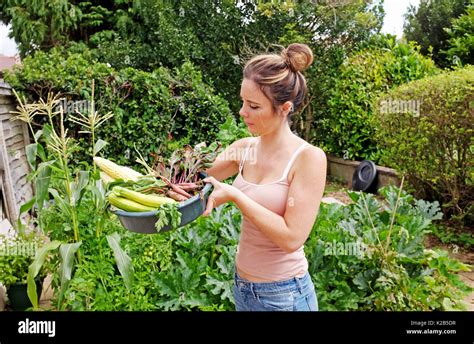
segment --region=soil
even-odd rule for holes
[[[333,192],[329,192],[323,196],[326,197],[331,197],[336,199],[347,205],[353,202],[350,198],[345,191],[331,191]]]

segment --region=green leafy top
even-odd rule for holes
[[[36,254],[47,242],[47,238],[44,236],[35,232],[30,232],[23,235],[15,236],[0,235],[0,282],[7,286],[16,283],[26,283],[27,281],[28,269],[34,260]],[[44,277],[45,276],[49,266],[49,261],[47,261],[40,272],[40,276]]]

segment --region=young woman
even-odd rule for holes
[[[209,198],[204,216],[208,216],[213,208],[227,202],[234,202],[243,214],[240,240],[236,256],[234,295],[237,311],[314,311],[318,309],[316,293],[308,271],[308,263],[303,250],[303,246],[310,233],[318,212],[325,185],[327,164],[325,153],[292,133],[289,126],[288,117],[300,107],[306,92],[306,81],[301,72],[312,63],[313,56],[309,47],[302,44],[291,44],[279,54],[257,55],[245,65],[240,95],[243,103],[240,113],[250,132],[256,136],[236,141],[220,154],[207,172],[211,176],[204,180],[213,184],[214,190]],[[219,182],[238,174],[232,185]]]

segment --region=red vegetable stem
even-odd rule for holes
[[[188,198],[191,198],[192,196],[190,194],[183,190],[178,186],[172,183],[166,178],[161,176],[161,177],[165,182],[169,186],[176,192]]]

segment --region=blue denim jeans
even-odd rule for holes
[[[259,283],[251,282],[241,278],[235,271],[234,282],[234,288],[233,292],[235,301],[236,311],[318,311],[318,305],[315,290],[310,276],[308,272],[301,278],[296,277],[285,281]]]

